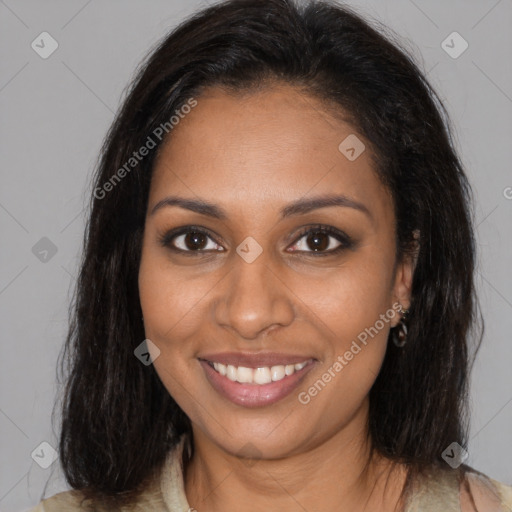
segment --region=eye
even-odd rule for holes
[[[299,233],[299,237],[291,248],[293,252],[299,252],[310,253],[315,256],[325,256],[335,254],[345,249],[353,247],[353,242],[349,236],[333,227],[319,225],[307,227]],[[161,245],[168,248],[173,251],[188,255],[198,255],[207,252],[225,252],[224,248],[214,240],[213,236],[206,230],[198,226],[186,226],[171,230],[163,235],[160,239]]]
[[[292,249],[301,252],[309,252],[316,256],[322,256],[337,253],[345,249],[353,247],[353,243],[349,236],[333,227],[319,225],[306,228],[299,235],[299,237],[292,247]]]
[[[164,246],[174,251],[189,254],[215,251],[220,252],[224,251],[224,248],[215,242],[209,232],[202,228],[194,226],[188,226],[174,229],[164,234],[160,239],[160,243]]]

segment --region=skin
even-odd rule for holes
[[[158,155],[150,190],[139,275],[139,287],[146,334],[162,351],[153,364],[164,385],[192,422],[195,455],[185,469],[185,488],[189,504],[200,512],[238,509],[243,502],[245,510],[318,511],[393,510],[405,478],[403,468],[377,456],[363,472],[368,456],[367,430],[368,396],[384,358],[390,328],[400,321],[396,314],[306,406],[298,401],[297,394],[310,388],[350,347],[353,340],[398,302],[408,308],[414,262],[409,258],[398,261],[395,245],[395,219],[391,195],[375,174],[367,141],[358,134],[367,149],[354,161],[349,161],[337,148],[355,129],[331,113],[318,100],[285,84],[276,85],[245,95],[231,95],[213,88],[197,98],[199,104],[176,126]],[[294,392],[273,405],[251,409],[231,403],[212,389],[197,358],[202,354],[227,351],[242,352],[278,351],[315,358],[315,364]],[[171,228],[197,224],[213,234],[204,253],[183,255],[158,242]],[[317,256],[300,229],[317,223],[339,229],[355,242],[335,255]],[[279,211],[296,200],[330,194],[343,195],[364,205],[368,213],[349,206],[326,207],[282,219]],[[151,210],[163,199],[170,195],[213,202],[227,212],[223,221],[173,205]],[[250,235],[264,250],[253,263],[247,263],[235,250]],[[324,234],[327,251],[340,245],[333,236]],[[183,236],[174,239],[174,244],[185,249]]]

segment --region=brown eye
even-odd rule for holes
[[[202,233],[196,232],[188,232],[184,237],[183,241],[187,249],[191,250],[204,249],[207,243],[207,236]]]
[[[223,247],[216,243],[210,234],[202,229],[191,227],[186,227],[182,228],[178,228],[167,233],[160,240],[162,245],[174,251],[178,252],[191,254],[196,253],[198,254],[208,252],[219,252],[224,250]]]
[[[309,227],[301,232],[298,239],[294,244],[292,248],[294,252],[303,253],[310,253],[316,256],[331,255],[335,254],[345,249],[351,248],[355,245],[350,237],[337,229],[327,226],[319,226]]]
[[[306,237],[306,242],[310,248],[314,251],[322,251],[326,249],[329,245],[329,236],[324,233],[315,232],[315,233],[309,234],[307,238]]]

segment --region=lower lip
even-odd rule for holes
[[[250,408],[260,407],[270,405],[279,401],[291,393],[299,384],[307,373],[313,366],[313,362],[309,362],[305,367],[289,376],[286,376],[281,380],[262,385],[241,383],[231,380],[217,372],[205,360],[199,360],[212,387],[220,394],[229,400],[234,404]]]

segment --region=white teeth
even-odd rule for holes
[[[222,375],[225,376],[227,372],[227,366],[221,363],[213,363],[215,370]]]
[[[271,377],[272,381],[277,381],[283,379],[285,376],[285,367],[281,365],[282,366],[273,366],[271,369]]]
[[[286,365],[278,365],[270,367],[260,367],[255,369],[246,367],[238,367],[215,362],[213,364],[214,369],[220,374],[227,377],[230,381],[236,382],[262,385],[281,380],[287,376],[289,376],[302,369],[308,364],[308,360],[301,363]]]
[[[272,382],[271,373],[271,369],[267,367],[261,367],[263,368],[258,368],[254,370],[254,380],[253,382],[257,384],[267,384],[271,382]]]
[[[226,375],[228,379],[232,381],[236,381],[237,379],[237,368],[231,365],[227,365],[227,370]]]
[[[252,383],[253,381],[253,376],[254,370],[251,368],[242,367],[238,367],[237,374],[237,381],[241,383]]]

